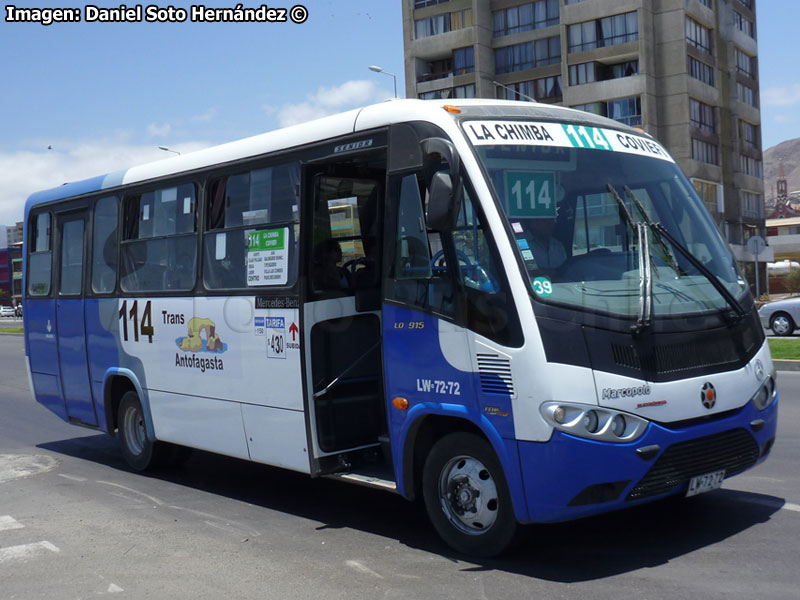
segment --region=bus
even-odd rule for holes
[[[534,103],[476,100],[449,101],[396,100],[32,194],[25,205],[25,351],[34,398],[65,421],[116,435],[128,466],[138,471],[164,464],[187,447],[373,487],[423,501],[435,532],[458,553],[493,556],[506,549],[524,524],[567,521],[674,496],[694,496],[765,460],[775,441],[778,405],[773,362],[747,285],[702,202],[663,146],[643,131],[585,112]]]

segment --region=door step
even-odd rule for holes
[[[397,492],[397,486],[395,481],[381,478],[377,476],[351,472],[336,473],[325,475],[326,478],[336,479],[376,489],[380,489],[386,491]]]

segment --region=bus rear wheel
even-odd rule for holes
[[[455,550],[468,555],[485,557],[497,555],[507,548],[514,538],[517,527],[510,496],[501,466],[490,444],[479,436],[468,433],[453,433],[444,437],[433,446],[425,462],[423,470],[423,497],[429,517],[435,529],[446,543]]]
[[[137,471],[144,471],[157,465],[160,454],[161,448],[158,442],[148,439],[145,424],[145,419],[140,400],[136,392],[128,391],[121,398],[117,418],[119,442],[124,459],[131,468]]]

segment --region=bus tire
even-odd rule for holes
[[[517,529],[517,524],[502,467],[491,446],[485,439],[470,433],[457,432],[446,435],[433,446],[425,461],[422,480],[423,496],[428,515],[436,531],[449,546],[459,552],[474,556],[486,557],[498,555],[511,544]]]
[[[144,471],[150,468],[157,466],[161,448],[158,442],[148,439],[146,431],[144,414],[138,394],[133,391],[127,391],[121,398],[117,417],[119,442],[122,454],[127,464],[136,471]]]

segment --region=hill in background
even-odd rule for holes
[[[789,194],[796,191],[800,191],[800,138],[796,138],[781,143],[766,150],[763,154],[763,164],[765,192],[765,197],[768,202],[774,202],[776,194],[776,183],[778,178],[779,166],[783,162],[784,174],[787,180],[787,185]]]

